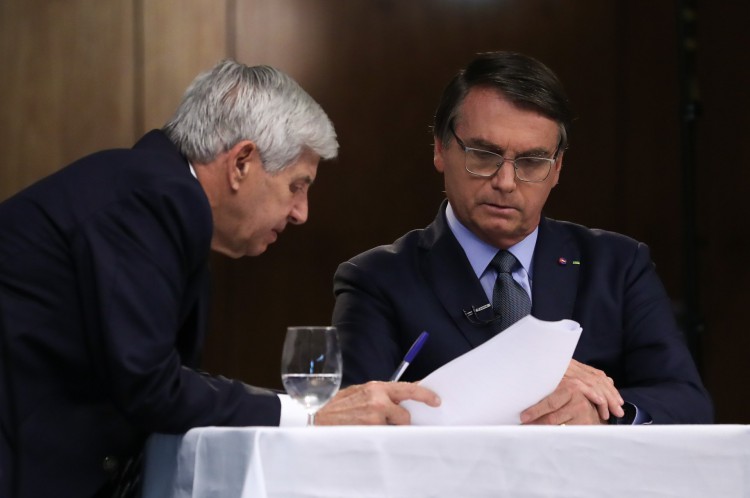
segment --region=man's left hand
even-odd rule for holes
[[[612,381],[604,372],[571,359],[569,367],[560,383],[554,392],[533,406],[521,413],[521,422],[525,424],[545,424],[552,425],[575,424],[606,424],[610,414],[620,417],[624,414],[622,407],[623,401]]]

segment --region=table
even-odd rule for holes
[[[702,426],[578,426],[408,427],[219,428],[213,427],[194,429],[182,436],[152,435],[147,445],[143,498],[228,497],[322,497],[410,497],[613,497],[750,498],[750,425],[706,425]]]

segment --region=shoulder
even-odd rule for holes
[[[653,267],[650,250],[646,244],[626,235],[608,230],[588,227],[574,223],[549,219],[544,219],[541,225],[535,253],[535,260],[538,254],[545,258],[557,261],[558,252],[568,257],[588,261],[587,268],[616,273],[632,273],[639,274]]]
[[[403,258],[416,251],[420,244],[424,229],[420,229],[410,231],[397,239],[393,243],[374,247],[355,256],[348,261],[354,264],[363,264],[388,261],[395,261]]]
[[[445,219],[445,201],[439,208],[436,218],[426,227],[409,231],[390,244],[382,245],[367,250],[350,259],[347,263],[365,267],[372,265],[378,268],[401,264],[416,264],[418,258],[437,244],[447,239],[454,239]]]
[[[213,228],[211,209],[203,188],[191,172],[187,162],[168,142],[159,147],[137,147],[130,149],[113,149],[101,151],[82,158],[42,181],[29,191],[29,197],[50,212],[59,226],[67,232],[98,230],[106,225],[122,227],[135,237],[145,237],[156,234],[167,235],[172,242],[204,248],[209,244]]]
[[[571,241],[584,248],[617,250],[632,251],[642,246],[646,245],[629,236],[617,232],[596,228],[591,228],[578,224],[570,222],[544,218],[540,226],[539,238],[544,242],[555,239]]]
[[[333,279],[337,282],[344,280],[365,280],[375,282],[390,282],[394,280],[401,280],[405,275],[410,274],[417,270],[419,263],[419,243],[423,230],[415,230],[409,232],[390,244],[377,246],[363,252],[340,264]]]
[[[142,206],[155,215],[162,217],[189,218],[193,223],[210,221],[210,206],[201,185],[191,173],[187,161],[175,151],[167,149],[153,149],[136,148],[105,150],[82,158],[39,183],[40,195],[52,190],[59,197],[70,201],[69,205],[74,205],[80,217],[87,217],[103,210],[116,209],[120,206]]]
[[[132,190],[160,181],[183,183],[186,187],[199,186],[190,173],[188,163],[171,142],[160,131],[151,131],[132,148],[116,148],[99,151],[80,158],[37,182],[21,193],[25,195],[54,196],[72,193],[74,200],[106,202],[116,197],[128,194]]]
[[[377,246],[355,256],[349,260],[339,265],[334,278],[335,282],[351,279],[364,279],[382,283],[397,283],[417,279],[428,255],[433,249],[451,239],[455,240],[447,226],[444,213],[446,204],[444,202],[439,209],[436,218],[424,228],[409,231],[390,244]]]

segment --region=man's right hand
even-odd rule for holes
[[[440,403],[439,397],[433,392],[414,383],[396,382],[382,382],[375,381],[364,384],[351,386],[342,390],[317,413],[315,419],[315,425],[410,425],[410,415],[408,411],[400,406],[400,402],[409,399],[425,403],[430,406],[437,407]]]

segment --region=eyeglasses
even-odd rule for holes
[[[514,168],[515,176],[519,181],[536,183],[546,180],[557,157],[559,149],[559,143],[552,158],[534,157],[518,157],[514,159],[507,159],[496,153],[466,146],[456,133],[452,125],[450,129],[458,144],[465,154],[465,170],[473,175],[488,178],[494,176],[500,168],[506,161],[510,161]]]

